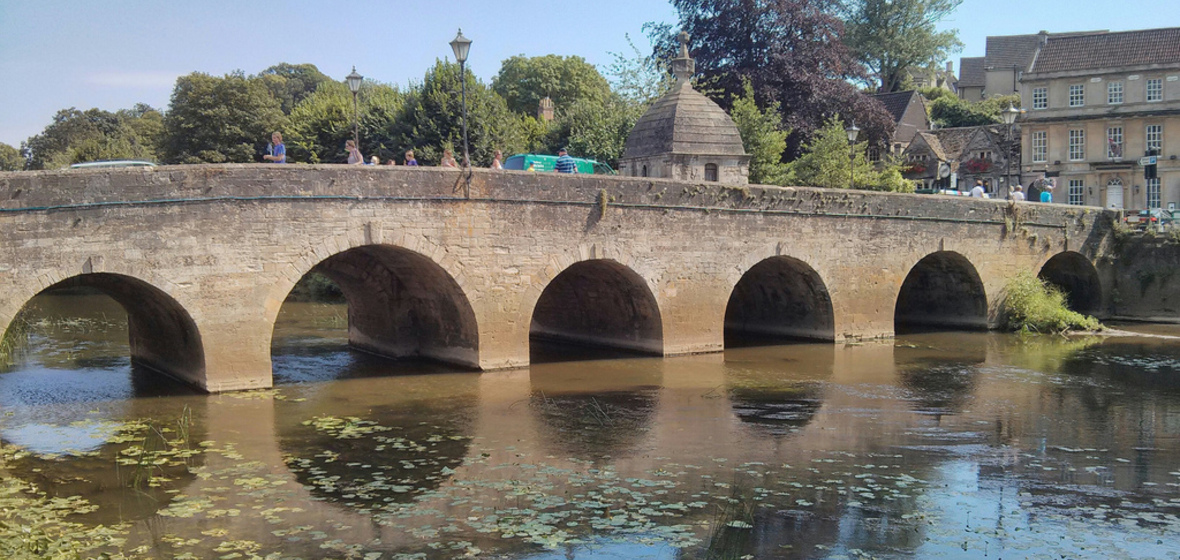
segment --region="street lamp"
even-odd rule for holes
[[[346,78],[347,84],[352,94],[354,103],[354,141],[359,151],[359,131],[358,108],[357,97],[363,78],[363,77],[356,72],[355,66],[353,66],[352,71]]]
[[[466,80],[465,77],[465,63],[467,59],[472,41],[462,35],[460,28],[457,35],[450,43],[457,61],[460,65],[460,79],[462,83],[462,104],[463,110],[462,121],[462,125],[464,148],[464,165],[470,168],[467,126]]]
[[[1001,116],[1004,123],[1007,127],[1007,137],[1005,159],[1005,179],[1006,187],[1010,194],[1012,191],[1010,171],[1011,166],[1010,163],[1013,145],[1013,126],[1021,111],[1015,108],[1011,103],[1008,109],[1001,111]]]
[[[849,142],[850,150],[850,189],[854,187],[854,170],[855,148],[855,142],[860,131],[853,121],[851,125],[845,130]]]

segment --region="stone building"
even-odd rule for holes
[[[987,36],[984,57],[965,57],[960,59],[959,96],[965,100],[976,102],[991,97],[1009,95],[1019,93],[1021,76],[1030,69],[1041,46],[1050,39],[1108,33],[1104,30],[1063,33],[1049,33],[1045,31],[1035,34],[999,36]]]
[[[1180,70],[1180,28],[1163,28],[1123,32],[1045,37],[1031,65],[1021,78],[1021,94],[1026,113],[1022,119],[1023,179],[1026,183],[1045,177],[1056,178],[1055,202],[1134,209],[1180,206]],[[1149,148],[1159,150],[1156,179],[1147,179],[1139,160]]]
[[[716,181],[729,184],[748,184],[750,156],[745,153],[739,131],[731,118],[715,103],[691,87],[690,79],[695,70],[695,61],[689,57],[687,47],[688,35],[682,32],[680,36],[680,55],[672,61],[676,81],[671,90],[657,101],[637,122],[627,139],[623,156],[619,160],[620,175],[674,179],[685,181]]]
[[[1009,195],[1010,185],[1020,172],[1019,130],[1009,131],[1006,125],[947,128],[918,133],[903,154],[906,166],[904,175],[908,179],[915,180],[924,188],[970,190],[977,180],[982,181],[986,192],[993,198],[1005,198]]]

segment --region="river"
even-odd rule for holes
[[[732,348],[717,354],[662,359],[538,348],[532,368],[480,374],[435,364],[387,361],[347,350],[342,305],[285,303],[274,338],[274,389],[203,395],[129,363],[125,317],[116,303],[100,295],[42,295],[28,321],[28,344],[0,378],[0,557],[36,557],[66,550],[87,558],[105,552],[127,558],[596,559],[798,558],[1180,558],[1180,339],[1138,337],[1074,338],[967,332],[913,334],[865,344],[794,344]],[[1122,326],[1167,335],[1180,335],[1180,325]]]

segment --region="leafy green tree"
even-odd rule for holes
[[[293,160],[314,163],[346,162],[345,141],[353,137],[353,102],[351,92],[343,82],[324,82],[317,91],[299,103],[290,115],[290,135],[286,139],[288,152]],[[393,86],[364,81],[358,93],[357,106],[361,153],[367,156],[376,155],[384,160],[400,154],[394,134],[395,123],[404,103],[404,96]]]
[[[401,112],[392,130],[391,143],[401,149],[415,149],[418,160],[427,164],[438,164],[444,148],[454,148],[456,160],[461,160],[463,143],[462,126],[461,79],[458,64],[436,60],[435,66],[427,72],[422,84],[408,92]],[[490,164],[494,150],[499,149],[508,154],[520,151],[524,146],[521,118],[509,111],[504,99],[478,80],[468,69],[465,73],[468,111],[468,128],[472,166],[485,166]]]
[[[913,183],[903,178],[897,163],[887,162],[882,170],[878,170],[866,157],[867,142],[860,142],[849,148],[844,124],[838,117],[834,117],[821,129],[806,146],[806,152],[797,159],[789,164],[792,181],[800,185],[830,188],[854,188],[862,190],[878,190],[900,192],[911,192],[915,189]]]
[[[607,74],[614,92],[630,103],[646,105],[656,100],[670,90],[675,80],[663,60],[653,55],[643,55],[635,45],[629,35],[625,35],[631,52],[627,54],[610,52],[613,62],[607,67]]]
[[[239,71],[220,78],[195,72],[178,79],[171,98],[170,109],[164,120],[166,135],[163,158],[170,163],[240,163],[260,161],[272,132],[285,130],[287,121],[280,104],[262,81],[248,78]]]
[[[743,95],[733,100],[730,114],[739,130],[746,153],[751,155],[749,174],[750,182],[756,184],[785,184],[788,177],[788,166],[782,162],[782,157],[787,145],[786,141],[789,131],[782,130],[782,120],[778,104],[774,103],[764,109],[760,109],[756,103],[752,85],[746,80]]]
[[[954,127],[980,126],[1001,123],[1002,119],[1001,113],[1011,105],[1019,108],[1020,102],[1019,94],[1006,96],[997,96],[978,102],[972,102],[953,96],[943,96],[933,101],[929,106],[931,120],[942,128]]]
[[[557,55],[546,55],[537,57],[514,56],[504,61],[498,74],[492,81],[492,89],[503,98],[510,110],[519,114],[536,114],[541,98],[550,97],[558,108],[570,106],[582,101],[603,102],[611,95],[610,85],[594,66],[577,56],[562,57]]]
[[[295,64],[281,63],[263,70],[257,78],[263,82],[271,93],[279,102],[283,113],[289,115],[301,101],[315,92],[320,84],[333,81],[327,76],[320,72],[314,64]]]
[[[134,109],[118,111],[114,113],[97,109],[82,111],[72,108],[59,111],[52,122],[42,133],[31,138],[22,144],[22,150],[30,169],[44,169],[65,167],[74,163],[103,160],[126,159],[157,160],[162,134],[162,117],[159,112],[144,104],[139,104]]]
[[[937,24],[953,12],[963,0],[854,0],[849,3],[845,39],[859,60],[868,68],[873,79],[877,80],[879,92],[899,92],[909,69],[920,68],[939,63],[962,48],[956,30],[938,31]]]
[[[553,153],[564,146],[571,151],[571,155],[601,161],[617,168],[617,159],[622,156],[627,136],[645,110],[645,106],[629,102],[618,96],[613,96],[603,101],[582,100],[563,110],[559,109],[546,143],[546,152]]]
[[[24,169],[26,161],[17,149],[5,143],[0,143],[0,171],[18,171]]]

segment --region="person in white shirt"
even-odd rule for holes
[[[976,180],[975,185],[970,192],[970,196],[974,198],[987,198],[987,196],[983,184],[981,180]]]
[[[1015,185],[1009,197],[1012,201],[1025,201],[1026,197],[1020,185]]]

